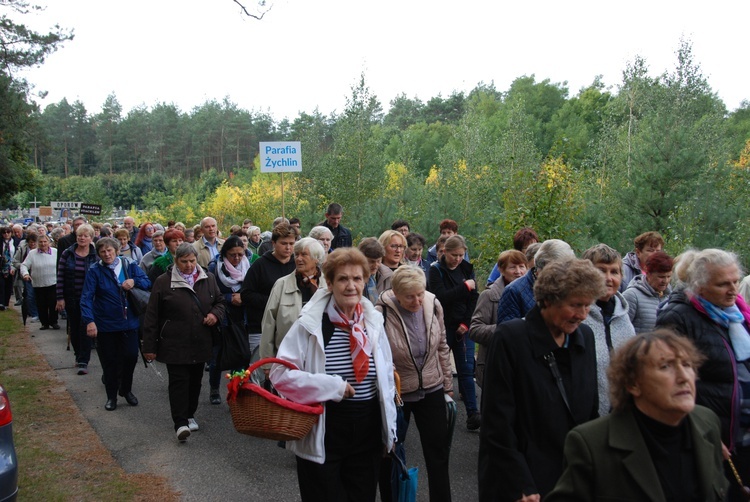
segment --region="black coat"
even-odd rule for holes
[[[437,297],[444,309],[444,319],[447,333],[454,333],[460,324],[464,324],[468,329],[471,325],[471,319],[475,309],[478,298],[476,288],[470,291],[463,282],[475,278],[472,264],[464,259],[457,267],[462,277],[461,281],[454,280],[454,276],[446,268],[444,258],[438,262],[434,262],[430,267],[428,278],[429,291]]]
[[[240,292],[243,305],[245,309],[248,333],[257,334],[262,332],[262,320],[271,291],[276,281],[296,270],[294,258],[283,264],[273,255],[273,251],[269,251],[254,262],[248,271],[243,281]]]
[[[184,281],[171,273],[161,274],[154,284],[143,324],[143,353],[156,353],[158,361],[168,364],[194,364],[208,362],[212,355],[212,340],[217,328],[204,325],[203,320],[208,313],[213,313],[220,322],[225,314],[225,302],[213,274],[203,272],[191,290]]]
[[[705,314],[697,310],[684,292],[676,292],[671,295],[668,303],[658,315],[656,324],[656,328],[670,328],[690,339],[706,358],[698,372],[696,403],[710,409],[719,416],[722,428],[722,440],[728,447],[732,436],[731,425],[734,417],[735,428],[739,423],[739,410],[737,406],[733,407],[733,396],[738,384],[735,378],[736,364],[727,329],[715,323]]]
[[[538,307],[534,306],[524,319],[516,319],[500,324],[492,340],[487,357],[482,397],[482,417],[479,452],[479,500],[484,501],[515,501],[526,495],[538,493],[544,496],[553,488],[562,472],[564,443],[567,433],[574,427],[598,416],[598,403],[596,357],[593,333],[588,326],[582,325],[570,335],[568,348],[559,347],[550,333]],[[572,414],[568,410],[545,357],[553,351],[561,372]]]

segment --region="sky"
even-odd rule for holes
[[[91,115],[98,112],[108,95],[114,93],[126,113],[137,106],[173,103],[186,113],[207,101],[228,99],[242,108],[292,120],[302,112],[341,113],[361,75],[387,112],[390,101],[400,94],[426,101],[435,96],[470,91],[479,83],[493,83],[498,91],[506,91],[515,78],[534,74],[537,81],[566,82],[572,97],[602,74],[604,84],[616,90],[627,64],[638,55],[646,59],[652,77],[673,69],[681,37],[692,41],[694,57],[712,88],[732,111],[750,96],[745,69],[747,42],[744,22],[750,14],[750,2],[705,2],[662,0],[619,2],[588,0],[517,2],[490,0],[378,0],[267,0],[272,7],[259,22],[242,15],[234,0],[129,0],[123,3],[104,0],[30,0],[46,10],[21,17],[24,23],[41,31],[55,24],[74,30],[75,38],[45,60],[44,65],[21,73],[41,96],[34,98],[42,107],[65,99],[82,101]]]

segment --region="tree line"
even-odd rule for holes
[[[730,112],[709,85],[694,57],[690,41],[680,40],[673,69],[652,76],[644,59],[636,58],[625,67],[620,84],[607,89],[599,77],[572,96],[565,82],[557,83],[527,75],[516,78],[505,92],[482,82],[468,93],[456,92],[424,101],[401,94],[391,101],[387,113],[362,76],[353,87],[341,114],[302,113],[292,120],[275,121],[269,114],[244,110],[228,99],[208,101],[186,113],[166,102],[124,113],[114,94],[108,97],[99,113],[90,114],[81,103],[64,100],[30,114],[28,161],[36,174],[34,187],[7,195],[15,206],[32,200],[83,200],[105,206],[144,209],[146,217],[195,222],[202,214],[213,214],[221,224],[232,224],[249,216],[266,229],[282,209],[280,176],[259,173],[257,151],[260,140],[301,140],[304,172],[286,175],[284,205],[287,216],[298,216],[309,226],[320,221],[326,204],[334,200],[345,206],[345,221],[358,236],[377,235],[396,218],[404,218],[430,239],[435,237],[438,222],[446,216],[457,220],[481,266],[488,267],[519,226],[533,226],[542,236],[564,238],[580,250],[599,240],[628,251],[634,235],[646,230],[658,230],[667,238],[667,249],[675,254],[687,247],[725,247],[750,257],[747,239],[750,138],[750,102]]]

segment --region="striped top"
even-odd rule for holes
[[[57,249],[51,247],[52,254],[42,253],[37,250],[31,250],[21,265],[21,276],[30,275],[32,284],[34,288],[54,286],[57,278],[56,269],[57,261],[56,257]]]
[[[335,327],[333,334],[325,349],[326,359],[326,373],[330,375],[338,375],[347,381],[355,389],[355,395],[347,400],[356,401],[363,401],[376,398],[378,394],[376,378],[375,364],[372,355],[370,355],[369,368],[367,376],[359,384],[356,380],[353,367],[349,341],[350,334],[342,330],[338,327]]]
[[[65,250],[58,265],[56,295],[57,299],[64,299],[64,294],[66,275],[66,260],[72,255],[75,261],[73,280],[73,290],[76,298],[80,298],[83,288],[87,270],[86,263],[88,256],[79,256],[75,251]]]

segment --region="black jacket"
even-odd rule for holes
[[[212,354],[212,340],[217,328],[203,324],[203,320],[208,313],[213,313],[220,322],[225,314],[225,303],[214,276],[201,270],[201,274],[191,290],[177,274],[171,272],[160,275],[153,286],[143,325],[143,353],[157,353],[157,360],[166,364],[196,364],[210,361]]]
[[[435,262],[430,266],[428,288],[439,300],[444,309],[444,321],[447,333],[454,333],[460,324],[464,324],[468,329],[471,324],[471,319],[476,306],[478,295],[476,288],[469,291],[463,281],[475,278],[472,264],[465,260],[459,264],[458,269],[463,278],[460,282],[455,280],[452,274],[447,269],[443,258],[439,262]]]
[[[537,305],[522,319],[516,319],[500,324],[492,340],[487,357],[482,397],[482,417],[479,452],[479,501],[517,501],[523,494],[530,495],[538,492],[543,498],[554,486],[562,472],[564,443],[567,433],[574,427],[598,416],[598,402],[596,360],[593,331],[587,326],[582,324],[570,335],[568,348],[559,347],[548,330]],[[553,352],[561,373],[572,414],[567,408],[545,356]]]
[[[331,227],[326,221],[320,223],[320,226],[324,226],[330,230],[333,235],[333,238],[331,244],[331,248],[335,249],[343,247],[352,247],[353,242],[352,237],[350,230],[342,225],[340,225],[336,228]]]
[[[691,303],[685,292],[672,293],[667,306],[657,315],[656,328],[671,328],[690,339],[707,359],[701,366],[698,373],[696,403],[710,409],[720,417],[722,428],[722,441],[728,446],[733,443],[730,440],[737,431],[739,420],[739,406],[734,406],[732,397],[737,389],[736,372],[736,364],[729,337],[728,330],[715,323],[705,314],[697,310]],[[734,421],[735,430],[731,432],[731,425]]]
[[[243,305],[245,309],[248,333],[262,333],[262,319],[272,288],[277,280],[295,271],[296,267],[294,259],[290,259],[287,263],[283,264],[273,255],[273,251],[269,251],[254,262],[244,278],[240,292]]]

